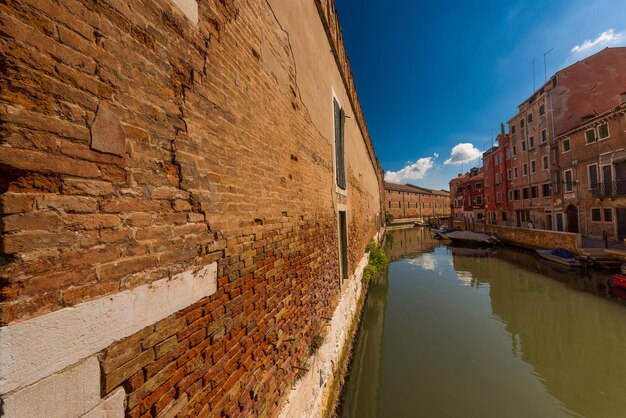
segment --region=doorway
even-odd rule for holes
[[[567,232],[577,233],[579,232],[578,217],[578,212],[577,207],[573,205],[569,205],[566,209],[567,225]]]

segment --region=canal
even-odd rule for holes
[[[572,272],[562,271],[542,261],[531,252],[509,248],[500,248],[488,254],[475,254],[463,248],[451,248],[432,238],[427,228],[409,228],[387,232],[386,250],[391,261],[386,275],[371,285],[364,310],[339,413],[343,417],[482,417],[626,417],[626,305],[606,285],[607,273],[588,271]]]

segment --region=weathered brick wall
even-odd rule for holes
[[[353,110],[358,123],[346,126],[351,157],[347,159],[348,196],[335,195],[331,125],[320,130],[301,95],[292,43],[268,2],[217,0],[199,3],[199,22],[195,26],[168,0],[99,1],[83,0],[22,0],[0,4],[0,44],[4,55],[0,85],[1,138],[0,149],[2,233],[0,324],[5,327],[87,301],[114,294],[217,262],[217,292],[100,352],[103,396],[119,386],[125,388],[127,416],[154,416],[167,409],[187,416],[272,414],[308,359],[314,335],[323,335],[325,317],[330,317],[340,298],[336,204],[347,205],[349,226],[349,271],[353,271],[362,258],[364,246],[377,231],[380,216],[382,179],[360,109]],[[330,110],[332,88],[345,99],[344,106],[358,102],[352,83],[347,90],[337,66],[328,68],[324,100]],[[316,38],[320,51],[332,50],[327,37]],[[308,25],[323,27],[320,17]]]

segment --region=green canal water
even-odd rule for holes
[[[626,304],[606,286],[609,274],[600,272],[566,272],[542,261],[530,252],[502,247],[489,254],[468,254],[471,250],[448,247],[433,239],[425,227],[389,231],[386,242],[386,250],[391,259],[386,276],[371,284],[356,342],[339,416],[346,417],[447,417],[626,417]]]

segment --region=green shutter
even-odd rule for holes
[[[335,132],[335,143],[336,165],[336,180],[339,187],[344,190],[346,189],[345,168],[344,156],[345,150],[344,134],[345,120],[345,114],[343,110],[339,105],[336,100],[334,100]]]

